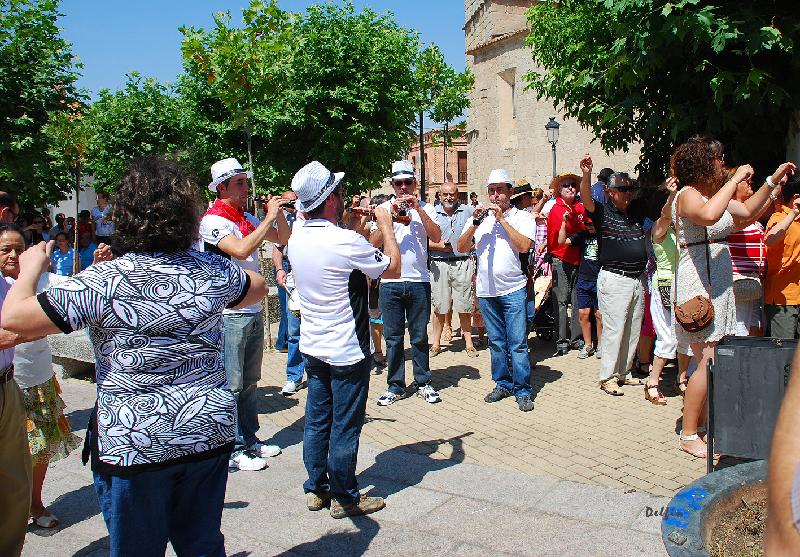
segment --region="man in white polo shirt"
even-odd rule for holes
[[[258,249],[265,240],[284,245],[290,233],[280,205],[290,202],[276,197],[268,202],[267,214],[263,222],[243,210],[248,198],[248,180],[250,173],[245,171],[236,159],[230,158],[216,162],[211,168],[212,180],[208,188],[217,194],[217,198],[202,218],[199,229],[200,235],[199,250],[218,254],[233,261],[245,270],[259,271]],[[227,381],[237,400],[237,432],[234,450],[231,456],[230,467],[242,470],[260,470],[267,467],[265,457],[275,456],[281,452],[278,446],[262,444],[257,437],[258,423],[255,392],[257,383],[260,378],[264,339],[262,305],[258,303],[248,307],[234,310],[225,309],[223,313],[224,357]],[[272,226],[277,221],[278,227]]]
[[[412,219],[408,225],[394,223],[393,232],[400,249],[402,263],[400,278],[382,279],[380,287],[380,302],[387,352],[387,375],[388,389],[377,401],[380,406],[387,406],[408,396],[405,383],[404,342],[405,323],[408,323],[413,365],[414,381],[411,389],[430,403],[440,402],[440,396],[430,383],[431,377],[427,329],[431,308],[431,292],[429,272],[427,266],[428,241],[436,243],[441,240],[441,230],[436,221],[435,207],[417,198],[418,187],[412,164],[406,160],[393,162],[391,181],[396,197],[393,201],[388,201],[381,206],[391,213],[393,204],[397,207],[405,206],[405,212]],[[370,242],[375,246],[381,245],[385,240],[381,231],[377,229],[370,237]]]
[[[305,221],[297,220],[288,244],[288,253],[300,302],[300,351],[303,355],[308,384],[303,446],[303,459],[309,476],[304,485],[309,510],[320,510],[331,500],[330,514],[335,518],[371,513],[384,508],[383,498],[362,496],[359,492],[355,474],[360,433],[364,421],[372,360],[372,351],[368,307],[368,279],[399,277],[400,251],[394,238],[390,214],[381,207],[375,209],[376,224],[385,234],[384,254],[356,232],[339,227],[345,206],[341,183],[344,173],[332,173],[316,160],[298,171],[292,181],[292,188],[298,196],[297,209],[304,213]]]
[[[530,213],[516,209],[510,202],[514,184],[505,169],[492,170],[487,182],[490,205],[485,208],[479,204],[474,210],[473,219],[467,223],[458,242],[458,251],[468,252],[474,243],[477,257],[477,270],[476,291],[488,336],[491,359],[492,377],[496,385],[492,392],[485,397],[485,402],[496,402],[506,397],[515,396],[520,411],[529,411],[533,409],[530,380],[531,372],[527,341],[526,312],[526,277],[522,270],[519,255],[530,250],[535,234],[535,219]],[[507,366],[510,359],[512,370]]]

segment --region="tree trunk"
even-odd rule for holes
[[[445,123],[443,129],[443,183],[448,182],[447,175],[447,158],[448,136],[448,125],[449,124]]]
[[[423,116],[423,111],[420,111],[419,116],[419,134],[420,156],[420,197],[424,202],[426,199],[426,180],[425,175],[426,168],[424,150],[424,139]]]

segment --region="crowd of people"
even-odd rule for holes
[[[0,555],[19,555],[29,518],[45,529],[59,524],[40,499],[47,465],[79,446],[67,420],[44,336],[86,328],[96,351],[97,397],[84,445],[114,556],[162,555],[169,541],[180,555],[225,555],[220,523],[229,469],[262,471],[281,448],[260,441],[255,396],[264,348],[262,305],[267,285],[259,273],[259,248],[268,240],[287,316],[277,342],[287,353],[285,397],[308,387],[302,453],[308,477],[303,486],[309,511],[328,509],[333,519],[380,511],[385,501],[360,494],[355,471],[371,376],[386,370],[386,391],[374,402],[387,407],[415,394],[431,405],[442,401],[430,364],[453,335],[452,314],[456,314],[465,353],[474,358],[486,336],[494,387],[483,399],[489,404],[513,397],[520,412],[532,411],[529,337],[538,312],[550,312],[555,354],[597,359],[600,395],[622,396],[624,386],[638,386],[652,404],[665,404],[660,378],[668,361],[678,358],[677,388],[685,392],[680,449],[699,458],[707,456],[703,430],[707,367],[715,346],[725,334],[800,337],[800,188],[794,163],[783,163],[754,193],[750,165],[727,168],[721,142],[697,135],[674,150],[669,180],[657,187],[644,187],[626,173],[604,168],[593,185],[593,160],[586,154],[579,162],[580,174],[558,174],[544,191],[495,168],[486,179],[486,205],[472,198],[462,205],[456,184],[444,183],[434,204],[421,199],[413,165],[405,159],[393,163],[390,176],[394,196],[344,198],[343,175],[314,160],[294,174],[290,192],[267,199],[262,220],[247,211],[250,176],[234,158],[212,164],[209,189],[216,199],[205,208],[196,185],[180,165],[151,155],[130,165],[118,186],[112,210],[107,199],[75,225],[97,244],[81,273],[60,277],[52,258],[70,249],[67,220],[48,226],[43,212],[27,229],[14,225],[20,208],[8,194],[0,192],[0,300],[2,307],[0,338],[0,473],[3,479],[0,501],[7,515],[0,530]],[[550,277],[550,305],[537,303],[535,278]],[[404,335],[409,334],[413,381],[406,383]],[[433,312],[433,339],[427,336]]]

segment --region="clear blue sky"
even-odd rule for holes
[[[249,4],[249,0],[138,0],[125,2],[117,0],[63,0],[60,9],[64,16],[60,21],[65,36],[73,45],[73,51],[84,65],[83,76],[77,85],[89,91],[92,98],[101,88],[118,89],[125,83],[125,75],[132,71],[163,81],[172,81],[181,72],[179,27],[183,25],[210,28],[213,23],[212,14],[218,11],[230,10],[234,22],[241,22],[241,9]],[[401,26],[419,31],[423,42],[436,42],[442,50],[447,61],[459,71],[465,67],[463,24],[463,0],[353,0],[357,10],[367,6],[379,13],[392,12]],[[279,0],[279,7],[289,11],[302,11],[314,1],[308,0]]]

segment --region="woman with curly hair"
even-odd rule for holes
[[[65,405],[60,395],[60,387],[54,375],[50,349],[46,338],[17,345],[14,354],[14,379],[22,390],[26,417],[26,429],[33,466],[33,483],[30,515],[37,526],[44,528],[56,528],[59,523],[58,518],[47,510],[42,500],[42,489],[49,463],[63,458],[80,445],[80,438],[72,433],[70,423],[63,413]],[[0,271],[8,283],[13,284],[19,274],[19,256],[25,249],[25,240],[21,229],[14,224],[0,224]],[[64,281],[66,277],[45,272],[40,278],[36,292],[41,292],[49,286]]]
[[[689,332],[676,323],[676,334],[679,344],[689,344],[698,363],[697,369],[691,376],[686,390],[679,446],[681,450],[698,458],[707,458],[707,443],[698,436],[698,427],[703,415],[707,393],[707,367],[716,345],[723,336],[736,334],[736,313],[733,289],[733,275],[728,236],[735,228],[745,226],[771,202],[769,194],[787,172],[794,172],[796,166],[791,163],[782,164],[758,192],[742,203],[734,198],[738,184],[753,174],[751,165],[740,166],[731,178],[723,183],[724,153],[719,141],[703,136],[694,136],[675,150],[671,160],[671,172],[678,181],[678,191],[673,201],[672,210],[677,233],[678,254],[674,300],[678,306],[696,296],[709,297],[715,310],[712,324],[696,332]]]
[[[200,201],[196,185],[177,164],[150,156],[131,164],[117,188],[114,208],[115,246],[122,254],[115,260],[98,263],[37,295],[35,290],[40,274],[48,268],[48,245],[40,243],[20,255],[20,273],[2,308],[3,328],[27,338],[88,328],[95,351],[98,397],[87,434],[95,487],[109,533],[111,554],[118,557],[164,555],[169,540],[178,555],[224,556],[224,538],[219,528],[236,425],[235,400],[226,381],[222,355],[222,309],[250,305],[265,296],[264,278],[217,255],[190,249],[198,233]]]

